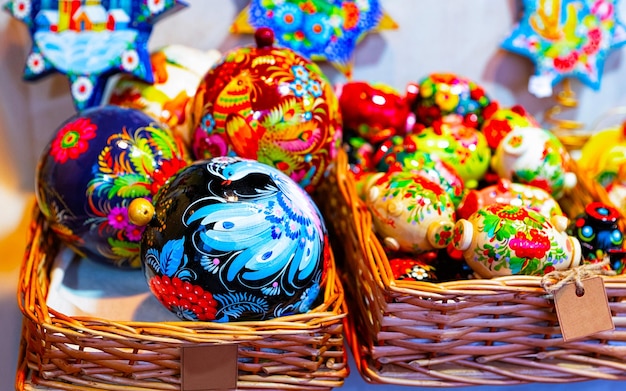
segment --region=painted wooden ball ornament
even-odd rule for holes
[[[389,263],[394,279],[399,280],[405,280],[427,282],[433,282],[437,281],[436,268],[427,262],[419,258],[411,257],[397,257],[389,260]]]
[[[577,162],[578,168],[592,176],[596,182],[609,190],[610,186],[616,184],[621,187],[626,181],[626,122],[623,122],[621,125],[595,131],[583,146],[580,152],[580,157]],[[615,206],[621,204],[621,202],[614,202]]]
[[[625,255],[624,242],[624,234],[620,228],[619,223],[621,216],[618,210],[611,206],[601,202],[592,202],[586,205],[584,212],[578,215],[570,224],[567,230],[569,234],[578,238],[581,244],[583,259],[593,262],[597,262],[602,261],[605,256],[611,257],[611,266],[618,269],[623,268],[622,261]]]
[[[197,160],[220,156],[238,156],[259,161],[279,169],[298,183],[309,192],[314,190],[341,146],[342,130],[338,99],[331,84],[316,64],[287,48],[273,47],[274,37],[272,30],[260,27],[255,34],[257,47],[242,47],[226,53],[220,62],[205,75],[197,90],[193,104],[192,149]]]
[[[491,102],[484,89],[473,81],[461,76],[451,73],[433,73],[418,81],[418,93],[412,104],[412,110],[415,114],[417,123],[427,127],[431,126],[436,122],[446,116],[451,115],[460,117],[466,126],[476,128],[483,124],[483,112]]]
[[[125,268],[139,268],[141,264],[139,257],[139,243],[143,228],[129,222],[127,209],[131,201],[138,197],[152,197],[171,175],[189,163],[182,140],[173,136],[170,130],[139,110],[114,106],[103,106],[85,110],[71,117],[60,126],[40,157],[36,177],[36,194],[39,207],[55,232],[65,244],[79,254],[97,261]]]
[[[479,181],[483,179],[488,170],[492,155],[484,134],[474,128],[466,126],[452,117],[447,117],[445,121],[439,122],[417,133],[407,135],[404,140],[405,148],[427,152],[438,156],[452,167],[462,179],[466,188],[470,189],[478,186]]]
[[[490,149],[495,150],[504,137],[511,131],[516,128],[523,127],[540,127],[539,122],[526,111],[522,105],[515,105],[511,107],[500,107],[496,104],[488,106],[484,113],[485,118],[480,130],[484,134]]]
[[[495,184],[478,189],[473,189],[466,193],[462,201],[458,206],[456,212],[458,218],[469,218],[473,213],[489,204],[498,203],[502,203],[517,206],[524,206],[538,212],[551,219],[558,216],[567,219],[558,203],[549,193],[542,189],[534,186],[519,183],[515,183],[505,178],[499,178]]]
[[[375,155],[377,160],[376,167],[380,172],[396,171],[401,170],[414,172],[422,174],[441,186],[448,194],[456,208],[462,200],[466,192],[464,182],[453,166],[447,162],[437,154],[423,151],[408,147],[402,147],[400,150],[392,148],[387,148],[387,144],[391,139],[383,143]]]
[[[453,245],[456,250],[461,251],[467,263],[480,277],[487,278],[510,275],[543,275],[554,270],[565,270],[579,265],[581,261],[581,245],[577,238],[566,234],[567,219],[549,218],[527,207],[500,203],[493,203],[478,210],[467,219],[458,219],[454,228]]]
[[[307,312],[321,300],[327,264],[331,261],[329,242],[324,221],[317,207],[309,196],[296,182],[274,167],[252,160],[236,157],[218,157],[207,160],[196,161],[172,177],[154,198],[152,203],[136,200],[132,206],[131,218],[139,224],[148,220],[141,243],[141,255],[144,273],[151,291],[164,306],[183,320],[229,322],[263,320]],[[153,213],[146,213],[152,204]]]
[[[343,139],[342,146],[347,156],[350,170],[354,175],[357,180],[366,173],[374,171],[373,162],[375,147],[369,142],[366,139],[351,132],[346,132]]]
[[[403,135],[411,128],[415,118],[410,112],[408,100],[392,87],[382,83],[371,84],[363,81],[351,81],[343,84],[337,84],[335,89],[339,98],[339,103],[342,115],[344,131],[351,130],[371,143],[377,144],[396,134]]]
[[[571,158],[568,152],[560,140],[548,130],[537,127],[522,127],[514,129],[507,134],[498,145],[491,161],[491,169],[502,178],[509,179],[514,182],[535,186],[543,189],[549,193],[557,200],[568,190],[576,186],[577,178],[575,174],[571,169]]]
[[[451,242],[451,236],[455,218],[454,205],[450,197],[441,186],[425,176],[421,174],[409,171],[391,171],[384,173],[379,173],[372,175],[364,186],[365,202],[372,215],[372,221],[377,233],[382,239],[388,250],[418,254],[445,247]]]

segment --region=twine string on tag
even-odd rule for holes
[[[584,287],[582,281],[586,278],[596,275],[616,275],[615,271],[606,269],[610,262],[609,256],[605,256],[602,262],[592,263],[585,264],[577,267],[565,270],[555,270],[543,276],[541,281],[541,285],[547,293],[551,294],[563,287],[565,285],[573,281],[576,286],[576,295],[580,297],[584,295]]]

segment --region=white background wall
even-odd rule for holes
[[[500,49],[500,43],[512,30],[520,14],[520,5],[515,0],[382,0],[383,8],[401,27],[397,30],[368,35],[359,45],[355,54],[354,79],[386,83],[402,91],[409,81],[417,81],[431,72],[450,71],[469,78],[483,85],[490,96],[505,105],[520,103],[541,120],[544,110],[554,104],[553,98],[538,99],[527,92],[527,81],[535,69],[529,59]],[[63,75],[55,74],[36,82],[22,81],[23,67],[32,42],[25,25],[11,17],[7,12],[0,12],[0,177],[5,188],[32,190],[36,162],[41,151],[59,124],[74,113],[67,82]],[[229,34],[229,26],[241,9],[247,4],[248,0],[188,0],[189,7],[164,19],[155,25],[149,44],[150,50],[174,43],[205,50],[218,49],[224,52],[237,46],[251,44],[252,36]],[[610,108],[626,104],[626,65],[624,47],[611,52],[606,61],[601,89],[596,92],[576,81],[572,84],[580,101],[579,108],[566,114],[589,125]],[[322,68],[334,83],[346,80],[332,67],[326,65]],[[618,10],[621,20],[626,20],[626,6],[623,1]]]
[[[518,3],[513,0],[382,0],[383,8],[400,26],[399,30],[368,35],[359,46],[355,55],[354,79],[386,83],[400,90],[409,82],[416,81],[432,72],[453,72],[471,79],[482,85],[491,97],[507,107],[519,102],[541,121],[544,111],[555,103],[551,98],[538,99],[527,92],[527,80],[534,70],[530,59],[501,50],[498,45],[511,31],[519,15]],[[0,10],[0,254],[0,329],[4,331],[0,343],[0,391],[12,389],[20,323],[20,317],[15,300],[15,289],[23,246],[23,233],[28,223],[27,199],[33,192],[35,167],[40,153],[60,123],[75,113],[66,78],[57,73],[32,84],[22,81],[23,67],[32,42],[25,25]],[[231,23],[248,0],[187,0],[190,6],[156,24],[148,46],[152,50],[168,44],[181,44],[204,50],[218,49],[224,52],[238,46],[252,43],[252,36],[233,36],[227,31]],[[579,108],[568,113],[570,117],[590,125],[612,108],[626,105],[626,57],[626,47],[613,51],[606,60],[601,90],[595,91],[575,81],[573,86],[580,101]],[[506,387],[520,391],[545,389],[570,391],[587,389],[608,390],[623,389],[623,384],[616,382],[594,382],[560,385]],[[363,383],[352,365],[353,375],[344,388],[348,390],[363,389]],[[345,81],[331,66],[323,66],[324,70],[333,82]],[[626,2],[622,1],[618,8],[620,19],[626,21]],[[402,386],[377,389],[403,390]]]

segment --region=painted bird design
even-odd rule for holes
[[[308,284],[315,278],[323,264],[325,227],[317,208],[306,193],[292,180],[277,169],[255,161],[232,157],[219,157],[207,162],[207,170],[227,188],[242,188],[234,185],[239,181],[247,181],[252,174],[266,176],[265,185],[245,194],[235,191],[229,192],[224,196],[212,196],[198,201],[191,205],[185,215],[184,222],[188,226],[199,222],[193,241],[198,251],[210,259],[228,254],[228,260],[216,270],[225,286],[241,285],[251,289],[259,289],[266,295],[286,294],[290,295]],[[209,267],[216,267],[209,262]]]
[[[305,160],[306,156],[311,154],[320,148],[327,135],[311,113],[315,111],[320,101],[313,99],[315,105],[307,110],[296,96],[287,93],[271,108],[262,112],[253,110],[253,106],[259,97],[259,89],[257,85],[260,81],[248,71],[243,71],[231,80],[219,94],[213,106],[213,113],[216,131],[224,131],[233,150],[237,156],[253,159],[275,167],[291,176]],[[288,84],[285,84],[285,92],[289,90]]]

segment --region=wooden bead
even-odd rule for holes
[[[130,222],[138,226],[144,226],[148,224],[154,215],[155,211],[154,207],[150,201],[144,198],[135,198],[130,204],[128,210],[128,215]]]

